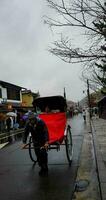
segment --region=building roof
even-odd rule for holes
[[[100,103],[106,102],[106,96],[102,97],[98,102],[98,104],[102,104]]]
[[[30,90],[25,89],[21,91],[23,95],[24,94],[30,94],[34,96],[34,97],[38,96],[37,97],[39,96],[39,92],[35,93]]]
[[[4,81],[0,80],[0,85],[4,87],[10,88],[14,88],[13,87],[18,89],[22,89],[23,87],[12,84]]]

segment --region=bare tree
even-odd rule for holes
[[[58,18],[54,16],[54,18],[51,18],[47,16],[45,18],[45,23],[49,25],[51,27],[73,27],[73,28],[77,27],[78,30],[81,29],[83,30],[86,37],[90,40],[88,48],[87,49],[84,45],[82,49],[81,47],[74,48],[70,41],[70,38],[65,37],[65,39],[61,34],[60,40],[56,41],[54,41],[53,45],[49,49],[50,52],[55,55],[62,59],[64,61],[70,63],[76,63],[80,62],[82,63],[87,67],[86,70],[90,69],[93,75],[93,81],[95,78],[95,82],[97,82],[102,85],[102,84],[106,77],[106,66],[104,65],[105,67],[101,66],[101,69],[98,63],[101,59],[105,60],[106,56],[106,52],[104,49],[106,48],[105,44],[106,38],[106,8],[103,0],[46,0],[48,4],[49,7],[54,10],[58,14]],[[104,76],[100,78],[100,75]],[[94,64],[97,63],[97,65]],[[83,75],[84,77],[84,72]]]

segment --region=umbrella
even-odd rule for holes
[[[14,117],[18,116],[17,115],[17,114],[13,112],[9,112],[5,115],[9,116]]]
[[[22,117],[24,120],[28,119],[28,118],[30,114],[31,113],[33,112],[29,111],[22,116]]]
[[[27,120],[32,113],[33,112],[30,111],[26,113],[22,116],[22,119]],[[36,115],[34,116],[37,117],[37,114],[35,113],[32,114]]]

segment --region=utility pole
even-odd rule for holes
[[[66,95],[65,86],[64,89],[64,97],[66,100]]]
[[[87,78],[87,90],[88,100],[89,112],[89,117],[91,120],[91,103],[90,99],[89,86],[89,80]]]
[[[89,133],[93,132],[92,131],[91,120],[92,116],[91,111],[91,103],[90,99],[89,86],[89,82],[87,78],[87,91],[88,99],[89,113],[89,121],[90,129]]]

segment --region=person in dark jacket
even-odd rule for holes
[[[11,121],[10,117],[7,117],[6,121],[7,131],[8,132],[10,132],[11,126]]]
[[[29,133],[31,133],[34,146],[35,150],[35,155],[36,153],[38,163],[41,168],[40,173],[39,171],[39,175],[44,175],[48,173],[48,158],[47,151],[49,138],[48,134],[48,130],[46,125],[43,120],[39,119],[41,118],[35,117],[35,115],[34,114],[30,114],[29,117],[28,122],[26,124],[25,130],[23,136],[23,148],[25,147]]]

